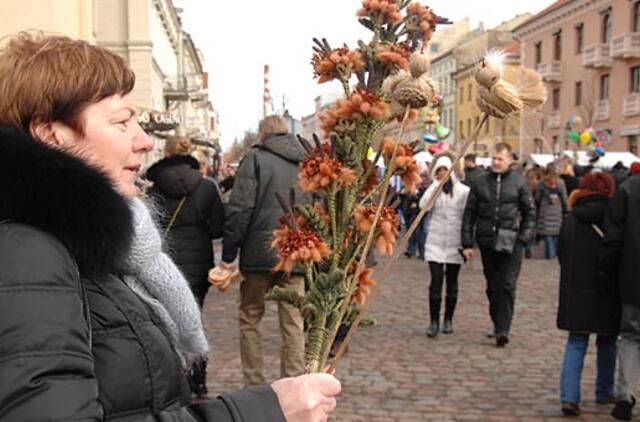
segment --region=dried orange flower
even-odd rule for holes
[[[366,90],[360,88],[356,88],[355,92],[347,99],[337,101],[337,107],[335,112],[338,117],[349,120],[358,120],[364,118],[382,119],[388,117],[390,110],[388,103],[383,99]]]
[[[407,8],[407,13],[406,28],[412,39],[422,39],[425,44],[430,40],[434,32],[439,19],[429,7],[423,6],[417,2],[413,2]]]
[[[376,56],[380,61],[387,62],[393,65],[403,69],[408,70],[409,66],[409,57],[411,53],[409,46],[405,43],[400,43],[398,44],[383,45],[379,47],[378,52]]]
[[[323,83],[338,78],[349,79],[352,73],[358,72],[364,69],[365,63],[360,52],[356,50],[350,50],[347,48],[339,48],[328,51],[316,51],[312,58],[312,64],[314,68],[315,76],[319,78],[318,83]]]
[[[398,227],[400,222],[399,217],[394,209],[390,207],[383,207],[376,228],[374,236],[377,250],[380,255],[392,256],[393,252],[393,248],[398,234]],[[367,233],[371,230],[377,209],[377,204],[372,204],[367,207],[360,206],[356,209],[355,216],[357,229],[362,233]]]
[[[388,23],[395,24],[402,22],[402,16],[396,0],[362,0],[362,8],[357,11],[356,15],[359,17],[370,17],[375,22],[381,25]]]
[[[313,154],[305,158],[300,164],[299,181],[299,185],[302,190],[306,192],[315,192],[319,190],[326,190],[334,186],[343,187],[353,183],[357,178],[353,170],[347,167],[340,161],[332,157],[327,153],[316,148]]]
[[[356,292],[352,296],[349,303],[356,303],[362,306],[365,304],[366,300],[370,293],[370,288],[376,284],[376,283],[371,277],[373,273],[373,267],[366,267],[358,277],[358,283]],[[355,274],[357,268],[357,264],[353,263],[348,272],[350,274]]]
[[[417,162],[413,157],[413,148],[409,145],[403,144],[398,146],[395,159],[395,174],[399,175],[404,185],[410,192],[417,192],[417,187],[420,182],[420,170]],[[386,162],[388,163],[392,156],[396,143],[396,141],[389,137],[385,137],[383,140],[383,156]]]
[[[306,230],[300,230],[292,229],[289,225],[285,225],[281,228],[274,230],[274,239],[271,246],[278,251],[280,259],[272,271],[283,271],[289,274],[297,264],[305,264],[310,262],[317,263],[330,256],[331,252],[328,246],[316,233]]]
[[[330,218],[329,216],[320,202],[315,202],[313,206],[314,209],[320,218],[328,225],[330,222]],[[303,216],[298,214],[295,218],[296,218],[296,223],[301,230],[310,230],[312,229],[307,219]],[[283,220],[281,220],[281,224],[283,224]]]

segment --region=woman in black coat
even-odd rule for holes
[[[220,195],[215,181],[201,175],[198,161],[190,155],[192,148],[191,141],[185,137],[169,137],[165,145],[165,158],[151,166],[147,172],[147,178],[154,183],[149,193],[160,208],[163,215],[161,222],[170,251],[171,256],[182,272],[186,275],[195,298],[202,310],[205,297],[211,284],[208,280],[208,272],[214,265],[214,258],[212,240],[223,236],[224,211]],[[205,396],[208,391],[206,385],[206,360],[198,360],[193,364],[190,376],[193,392],[198,396]]]
[[[148,240],[161,244],[156,227],[137,217],[148,215],[135,184],[141,164],[141,155],[154,145],[138,124],[131,94],[135,78],[124,59],[103,48],[64,37],[33,37],[22,33],[5,44],[0,56],[0,180],[0,418],[4,422],[45,421],[100,421],[143,422],[158,421],[191,422],[322,420],[336,405],[333,396],[339,392],[339,382],[325,373],[278,380],[273,385],[246,389],[193,405],[187,386],[181,348],[192,326],[202,328],[197,317],[197,306],[183,278],[161,248],[147,249]],[[152,256],[156,265],[144,265]],[[164,269],[172,277],[166,277],[157,270]]]
[[[580,390],[582,370],[590,334],[597,334],[598,362],[595,397],[598,403],[609,403],[613,396],[614,375],[616,354],[616,337],[619,329],[620,305],[615,291],[599,281],[598,256],[604,234],[602,230],[605,213],[608,203],[615,191],[615,182],[610,175],[603,173],[589,173],[583,177],[578,188],[570,197],[569,204],[572,209],[562,224],[559,240],[558,254],[561,268],[559,304],[557,318],[557,327],[570,332],[566,345],[561,378],[561,392],[562,412],[568,415],[579,415]]]

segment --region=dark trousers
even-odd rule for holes
[[[429,261],[429,265],[431,276],[431,281],[429,289],[429,296],[430,316],[432,322],[439,322],[440,310],[442,299],[442,288],[446,274],[446,288],[445,311],[444,320],[452,320],[457,302],[458,292],[458,277],[461,265],[457,264],[446,264],[446,269],[444,264]]]
[[[421,258],[424,258],[426,237],[425,223],[423,218],[423,221],[421,221],[409,240],[407,249],[406,254],[413,256],[417,250]],[[413,223],[409,223],[408,226],[409,226]]]
[[[496,252],[489,248],[480,248],[483,266],[483,270],[487,283],[486,294],[489,301],[489,310],[496,334],[508,334],[510,330],[514,311],[516,284],[521,267],[523,246],[518,242],[513,253],[509,255],[504,253]]]

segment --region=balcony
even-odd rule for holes
[[[596,69],[601,68],[611,67],[612,63],[612,59],[610,53],[610,44],[596,44],[584,48],[583,55],[583,66]]]
[[[622,60],[640,58],[640,33],[635,32],[633,33],[625,33],[612,39],[611,47],[611,57],[615,59],[624,59]]]
[[[539,63],[536,69],[545,82],[560,82],[562,79],[562,63],[559,61],[551,61],[553,62]]]
[[[548,121],[548,128],[552,129],[556,129],[561,127],[562,125],[561,114],[560,110],[555,110],[550,113]]]
[[[608,120],[610,115],[609,106],[609,101],[607,100],[601,100],[596,103],[595,116],[595,120],[598,121]]]
[[[640,93],[631,93],[624,97],[623,102],[623,115],[626,117],[638,115],[640,114]]]

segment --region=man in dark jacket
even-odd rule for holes
[[[491,320],[493,321],[497,347],[504,347],[509,341],[509,332],[513,315],[516,283],[521,266],[523,247],[532,236],[535,223],[535,213],[529,184],[520,173],[509,170],[513,160],[510,145],[503,143],[497,143],[494,148],[492,159],[492,170],[474,179],[471,183],[471,189],[463,218],[462,237],[463,253],[468,260],[473,257],[474,236],[480,248],[487,286],[486,293],[489,299]]]
[[[245,385],[256,385],[265,383],[263,368],[262,336],[259,327],[265,308],[265,293],[275,285],[292,288],[304,295],[304,284],[302,276],[295,272],[290,276],[272,272],[278,261],[276,251],[271,248],[273,230],[278,228],[283,211],[277,200],[276,193],[288,198],[290,189],[297,185],[298,175],[298,165],[306,153],[295,137],[287,133],[286,124],[277,116],[269,116],[259,123],[260,143],[252,148],[239,166],[234,186],[227,209],[222,260],[228,265],[234,261],[240,248],[240,269],[244,277],[240,287],[241,301],[239,309],[241,360]],[[298,310],[289,304],[278,302],[280,328],[284,345],[281,350],[281,374],[288,376],[298,375],[304,372],[304,345],[303,320]],[[299,200],[303,200],[303,195],[297,195]]]
[[[638,368],[640,364],[640,284],[637,279],[640,272],[640,176],[636,175],[627,180],[621,187],[611,202],[605,221],[605,236],[600,255],[600,260],[604,276],[609,280],[616,280],[622,307],[622,312],[618,350],[620,370],[616,386],[616,394],[617,402],[612,414],[616,419],[631,420],[632,410],[636,400],[632,395],[638,381]],[[611,287],[615,286],[615,282],[611,281]]]
[[[476,154],[467,154],[464,158],[464,171],[465,175],[463,183],[469,186],[474,179],[479,176],[485,172],[477,166],[476,161]]]

